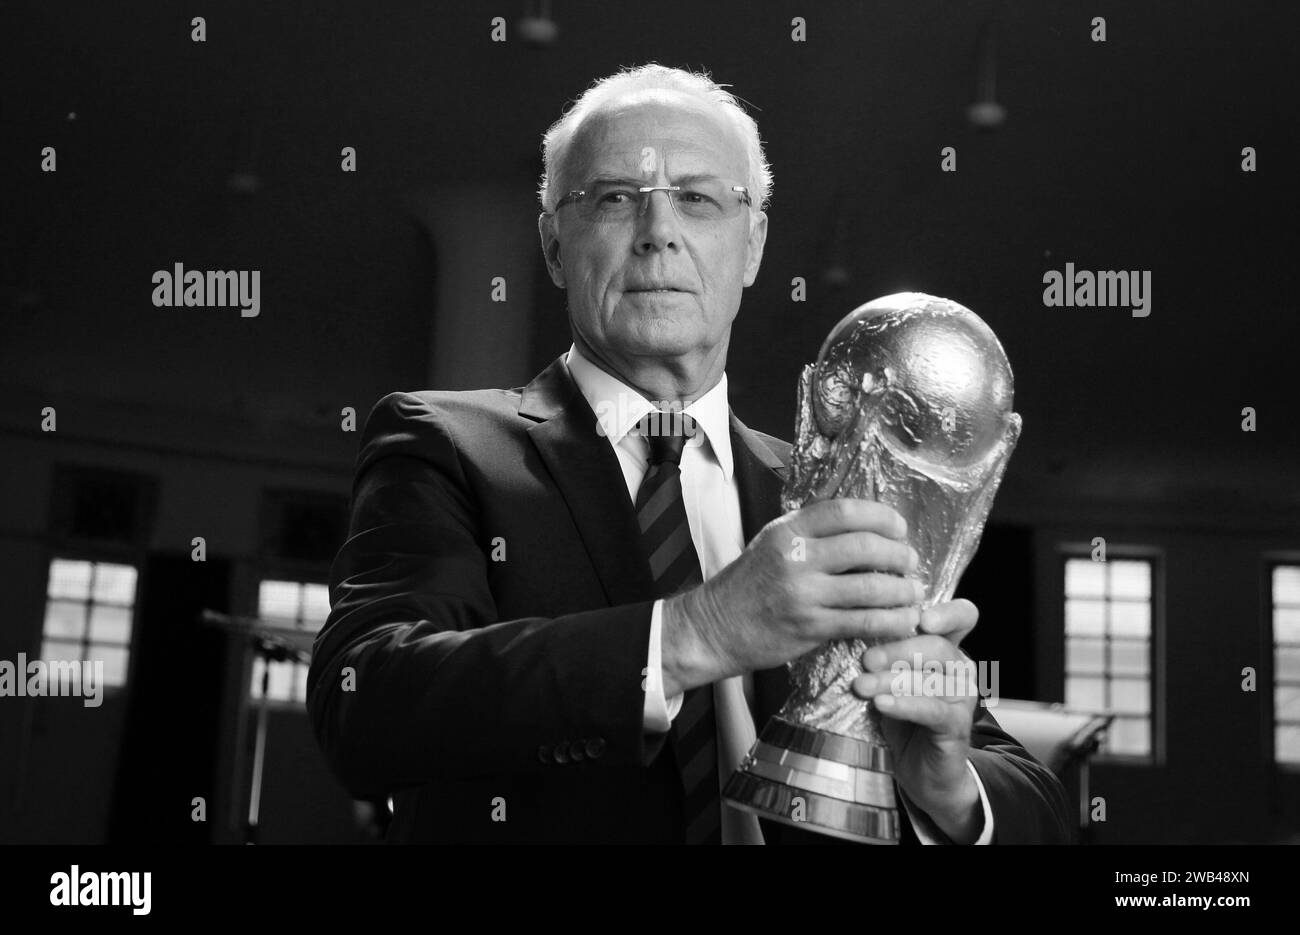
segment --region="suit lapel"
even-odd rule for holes
[[[522,390],[519,413],[538,422],[527,430],[568,507],[610,606],[654,599],[653,579],[637,545],[640,533],[618,460],[608,441],[595,430],[595,416],[573,380],[561,355]],[[732,413],[729,420],[744,542],[748,543],[766,523],[780,515],[780,493],[786,465],[761,439]],[[754,673],[756,722],[759,726],[784,703],[789,691],[785,666]]]
[[[637,545],[641,536],[617,456],[608,441],[595,430],[595,415],[576,386],[561,355],[523,390],[519,414],[541,421],[527,430],[567,505],[611,607],[654,599],[653,580]]]
[[[780,494],[787,467],[756,435],[739,421],[733,413],[731,419],[737,487],[739,491],[744,538],[746,545],[764,525],[781,514]],[[754,695],[751,712],[754,716],[756,728],[761,731],[767,719],[783,705],[790,692],[786,666],[753,672]]]
[[[786,467],[779,457],[731,412],[730,421],[736,482],[739,494],[744,543],[748,543],[766,523],[780,515],[780,493]]]

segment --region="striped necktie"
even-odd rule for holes
[[[649,465],[636,496],[636,511],[643,545],[652,574],[656,597],[666,597],[699,584],[703,581],[699,559],[691,537],[682,490],[680,462],[687,435],[693,437],[697,428],[693,418],[682,412],[659,412],[646,416],[637,426],[650,446]],[[721,805],[717,759],[717,739],[712,684],[686,691],[680,711],[673,722],[671,732],[684,794],[687,844],[721,844]]]

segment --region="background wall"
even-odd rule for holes
[[[191,604],[250,614],[266,560],[260,503],[271,488],[346,496],[357,436],[340,430],[340,409],[364,413],[389,390],[520,385],[569,345],[562,296],[543,274],[535,229],[540,134],[593,79],[640,61],[707,68],[754,107],[776,177],[766,258],[735,327],[728,370],[734,408],[752,427],[790,437],[796,375],[840,316],[874,296],[912,288],[953,298],[977,311],[1000,336],[1014,367],[1025,431],[996,504],[985,548],[965,583],[983,607],[978,654],[1004,660],[1003,690],[1050,701],[1062,698],[1059,544],[1104,538],[1162,549],[1167,760],[1156,767],[1099,767],[1092,780],[1111,804],[1101,841],[1282,840],[1296,831],[1297,778],[1270,763],[1267,684],[1252,696],[1234,689],[1246,664],[1270,671],[1261,586],[1265,553],[1300,549],[1294,276],[1294,10],[1269,3],[821,3],[808,10],[666,0],[653,8],[555,0],[558,39],[545,49],[523,43],[515,26],[530,4],[273,5],[207,4],[207,42],[190,42],[190,13],[156,1],[119,8],[47,3],[7,3],[0,32],[0,189],[0,562],[7,612],[0,621],[0,660],[38,652],[48,559],[68,546],[51,532],[55,464],[118,467],[155,480],[153,522],[132,555],[153,572],[140,586],[163,619],[189,620]],[[0,698],[1,749],[0,800],[0,840],[96,841],[133,834],[235,840],[243,801],[232,787],[250,740],[237,704],[249,678],[241,646],[178,623],[135,653],[164,671],[147,696],[172,700],[168,718],[121,695],[94,709]],[[273,718],[263,832],[268,840],[364,840],[348,801],[322,770],[300,709],[284,708]],[[261,269],[262,314],[242,319],[236,309],[154,308],[150,275],[179,261],[191,269]],[[1153,311],[1044,308],[1042,274],[1069,262],[1083,269],[1151,269]],[[979,39],[996,36],[997,96],[1009,115],[997,132],[976,132],[963,115],[975,95]],[[211,565],[198,584],[177,571],[194,535],[206,537]],[[215,798],[206,828],[189,824],[191,787]],[[491,15],[506,15],[509,41],[491,43]],[[357,173],[339,171],[341,147],[357,147]],[[1258,150],[1259,172],[1240,172],[1242,146]],[[958,172],[938,171],[943,146],[956,147]],[[807,42],[791,42],[790,18],[807,17]],[[58,172],[39,171],[43,146],[56,147]],[[1107,42],[1090,41],[1092,17],[1107,18]],[[44,406],[58,410],[58,432],[40,431]],[[491,302],[491,279],[504,277],[509,301]],[[1258,431],[1241,431],[1242,407],[1257,409]],[[807,302],[791,301],[792,278],[807,280]]]

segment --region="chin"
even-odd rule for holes
[[[698,348],[704,340],[704,336],[700,328],[690,325],[684,326],[676,321],[660,319],[659,320],[639,323],[632,333],[625,336],[624,344],[627,351],[634,354],[654,356],[677,356],[688,353]]]

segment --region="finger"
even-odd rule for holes
[[[875,672],[890,668],[896,661],[918,669],[927,661],[947,662],[970,661],[968,657],[945,637],[926,634],[884,643],[872,647],[863,655],[863,665],[869,671]]]
[[[821,597],[821,606],[836,608],[880,608],[917,606],[918,612],[915,616],[919,626],[920,619],[919,604],[924,598],[924,587],[916,580],[889,574],[870,572],[821,575],[816,581],[817,592]]]
[[[979,617],[978,607],[967,599],[958,599],[953,601],[945,602],[923,610],[919,627],[922,633],[944,636],[955,645],[960,645],[961,641],[975,628]]]
[[[923,695],[895,694],[887,684],[883,686],[873,681],[878,676],[864,675],[855,679],[851,686],[855,695],[872,701],[883,715],[945,733],[952,727],[960,724],[960,713],[951,710],[954,706],[945,699]]]
[[[858,498],[836,498],[818,502],[801,508],[793,522],[804,535],[819,538],[855,531],[874,532],[889,538],[900,539],[906,535],[907,525],[903,517],[891,508],[881,503]]]
[[[971,715],[969,706],[950,703],[943,699],[931,697],[884,694],[873,699],[877,707],[884,716],[897,720],[909,722],[926,728],[934,733],[950,736],[969,736],[971,727]]]
[[[972,708],[980,693],[980,687],[973,664],[968,670],[962,662],[943,665],[941,670],[932,666],[917,670],[898,662],[887,671],[864,673],[853,680],[852,689],[859,697],[873,697],[885,693],[898,697],[931,697],[958,704],[969,698]]]
[[[903,607],[866,609],[827,609],[819,635],[823,641],[860,639],[874,642],[900,640],[914,633],[920,617],[919,607]]]
[[[872,532],[847,532],[827,537],[811,539],[808,550],[810,563],[820,571],[832,574],[855,570],[872,570],[908,574],[919,566],[919,554],[905,542]]]
[[[872,700],[882,713],[936,730],[953,730],[968,733],[973,722],[974,698],[964,692],[953,696],[936,694],[910,672],[890,674],[868,673],[855,678],[851,685],[852,692],[860,698]]]

